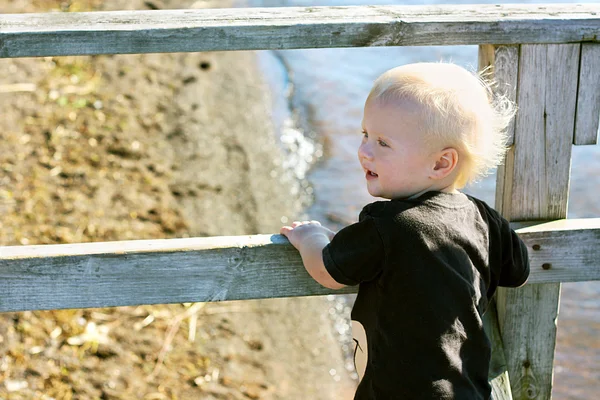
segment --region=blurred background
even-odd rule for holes
[[[363,184],[363,174],[356,159],[363,103],[374,79],[388,68],[411,62],[449,60],[475,71],[478,51],[475,46],[431,46],[212,53],[125,55],[0,60],[0,245],[10,245],[268,233],[278,232],[281,225],[299,218],[317,219],[335,230],[355,221],[364,204],[372,201]],[[349,354],[349,316],[353,296],[313,298],[12,313],[0,314],[0,399],[196,399],[351,399],[356,380]],[[554,382],[554,399],[591,399],[600,387],[600,282],[563,284],[559,319]],[[206,7],[266,7],[371,4],[350,0],[114,1],[0,0],[0,13]],[[568,218],[600,217],[600,206],[594,195],[600,185],[600,146],[575,146],[573,152]],[[491,176],[467,191],[494,204],[495,176]],[[434,4],[439,2],[407,2],[380,0],[372,4]]]

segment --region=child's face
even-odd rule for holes
[[[379,100],[374,100],[366,102],[362,126],[363,130],[363,139],[358,151],[358,158],[365,172],[368,191],[372,196],[390,199],[415,197],[429,190],[433,183],[430,178],[429,173],[436,163],[432,159],[433,153],[426,144],[422,134],[422,123],[418,113],[420,105],[407,101],[394,101],[387,104]]]

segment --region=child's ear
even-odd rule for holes
[[[435,158],[435,164],[431,172],[431,178],[436,179],[442,179],[451,174],[457,166],[459,157],[456,149],[450,147],[444,149],[438,153]]]

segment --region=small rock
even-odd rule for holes
[[[4,383],[5,387],[8,392],[14,392],[22,390],[28,388],[28,382],[26,381],[6,380]]]

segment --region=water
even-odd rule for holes
[[[307,175],[310,186],[308,193],[314,195],[313,204],[307,211],[307,217],[320,220],[335,230],[356,220],[358,214],[364,205],[374,200],[366,191],[362,170],[357,161],[356,150],[361,139],[360,128],[363,103],[374,79],[387,69],[409,62],[447,60],[474,70],[477,64],[477,48],[473,46],[429,46],[425,47],[404,47],[292,50],[274,52],[261,52],[261,60],[265,72],[280,95],[275,104],[275,116],[284,133],[298,137],[292,125],[299,126],[305,134],[324,144],[322,150],[325,155]],[[600,282],[563,283],[559,318],[554,383],[554,398],[559,400],[590,399],[600,391]],[[568,218],[600,217],[600,202],[596,199],[600,184],[600,146],[574,146]],[[375,2],[367,0],[245,0],[251,6],[299,6],[385,4],[432,4],[441,2],[421,1],[403,2],[391,0],[379,0]],[[467,191],[490,203],[494,203],[495,177],[491,176]],[[295,92],[290,102],[284,98],[288,78],[292,80]],[[303,176],[311,157],[306,156],[294,162],[302,164],[299,176]],[[294,114],[289,114],[289,103],[293,106]],[[467,1],[453,1],[450,3],[474,3]],[[287,72],[280,60],[287,66]]]

